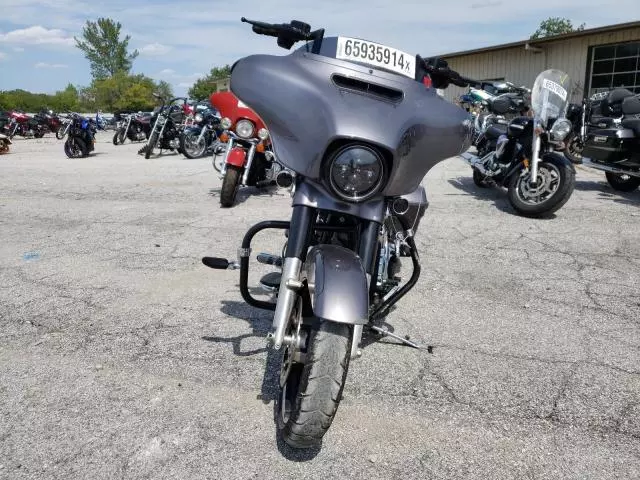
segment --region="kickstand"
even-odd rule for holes
[[[413,348],[419,349],[423,348],[417,344],[405,338],[395,334],[383,328],[372,325],[370,325],[369,328],[374,331],[378,333],[382,336],[388,336],[393,338],[403,343],[404,344]]]

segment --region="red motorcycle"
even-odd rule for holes
[[[34,119],[37,120],[38,124],[42,126],[42,130],[46,133],[50,132],[56,134],[60,128],[62,123],[59,117],[51,110],[44,110],[44,109],[34,116]]]
[[[11,111],[9,114],[9,123],[4,128],[4,132],[9,138],[13,138],[16,135],[22,136],[28,138],[41,138],[45,133],[44,127],[35,119],[23,112],[15,111]]]
[[[221,165],[217,167],[214,156],[214,168],[219,171],[223,181],[220,196],[220,203],[222,207],[232,207],[240,186],[247,186],[264,187],[276,184],[281,187],[286,188],[293,186],[293,174],[278,163],[272,150],[269,133],[260,117],[251,109],[243,103],[232,92],[217,92],[210,95],[210,104],[217,109],[221,117],[220,125],[223,131],[219,138],[220,142],[226,144]]]

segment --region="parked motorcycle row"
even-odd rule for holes
[[[65,154],[70,158],[86,157],[94,148],[94,139],[96,130],[108,130],[116,127],[113,120],[106,120],[100,111],[94,118],[84,117],[77,113],[68,111],[57,115],[51,110],[43,109],[37,114],[32,116],[20,111],[0,112],[0,154],[8,153],[14,137],[19,136],[26,138],[41,138],[49,133],[53,133],[59,141],[67,137],[64,146]]]
[[[546,216],[562,207],[571,196],[575,181],[575,170],[572,163],[604,171],[609,184],[616,190],[627,192],[635,190],[640,184],[640,97],[625,89],[616,89],[596,94],[578,104],[568,103],[571,96],[571,81],[565,73],[559,70],[547,70],[537,77],[532,90],[506,82],[481,82],[459,98],[459,105],[470,113],[473,120],[472,144],[477,150],[476,155],[469,152],[462,155],[472,166],[474,183],[480,187],[497,184],[507,188],[509,201],[515,210],[525,216]],[[531,182],[532,175],[538,175],[538,181]]]

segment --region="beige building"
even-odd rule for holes
[[[518,85],[532,86],[538,74],[546,69],[557,68],[567,73],[573,81],[573,101],[583,98],[585,93],[589,96],[594,93],[616,87],[623,87],[640,94],[640,22],[626,23],[574,32],[555,36],[441,55],[453,69],[468,77],[479,80],[506,80]],[[451,87],[445,90],[445,98],[452,100],[456,99],[467,90],[457,87]]]
[[[213,83],[215,89],[212,91],[219,92],[228,91],[229,89],[229,85],[230,79],[228,76],[227,78],[215,80]]]

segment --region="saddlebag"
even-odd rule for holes
[[[620,128],[615,128],[596,130],[589,132],[587,136],[582,154],[583,156],[599,162],[616,163],[639,155],[638,146],[638,141],[632,129]]]

